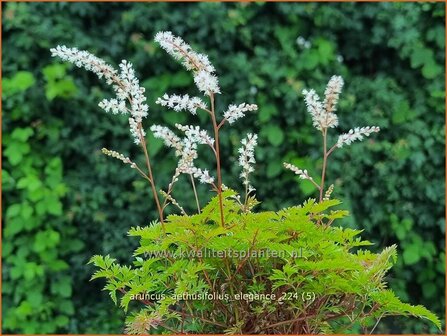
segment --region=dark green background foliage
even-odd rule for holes
[[[89,282],[93,268],[85,265],[93,254],[111,254],[122,262],[129,262],[136,241],[126,236],[129,227],[147,224],[157,216],[147,185],[130,169],[103,156],[99,149],[106,147],[141,158],[138,148],[132,144],[125,118],[108,116],[96,106],[100,99],[111,96],[110,90],[93,75],[50,58],[49,48],[62,44],[88,50],[116,65],[123,57],[133,62],[146,89],[151,108],[148,123],[172,125],[176,122],[196,123],[194,116],[167,111],[153,103],[163,92],[195,93],[190,75],[153,43],[153,35],[160,30],[171,30],[191,43],[198,51],[208,53],[218,72],[223,93],[216,104],[221,112],[229,103],[249,102],[259,104],[260,110],[224,132],[224,184],[238,188],[238,169],[234,165],[238,142],[248,130],[259,134],[258,162],[254,182],[262,208],[272,210],[298,203],[315,194],[311,184],[301,183],[281,167],[282,161],[289,161],[316,174],[321,167],[321,142],[305,109],[301,89],[313,86],[321,95],[329,76],[341,74],[347,82],[338,109],[341,132],[355,126],[378,125],[383,131],[364,142],[336,152],[331,158],[327,178],[335,184],[334,197],[341,199],[352,215],[343,225],[364,229],[363,238],[374,242],[376,250],[397,243],[400,258],[389,279],[390,285],[403,300],[415,304],[422,304],[442,317],[444,309],[445,243],[444,196],[444,28],[445,4],[396,3],[292,4],[181,4],[7,3],[3,9],[3,205],[3,326],[5,331],[20,333],[122,333],[124,316],[103,291],[101,281]],[[150,137],[150,150],[154,156],[157,185],[165,187],[176,163],[172,153]],[[386,319],[375,332],[436,332],[435,328],[418,320]],[[189,193],[173,192],[188,210],[194,207]],[[301,48],[296,41],[300,35],[312,43],[310,48]],[[211,164],[205,158],[198,165]],[[199,191],[206,198],[206,187]]]

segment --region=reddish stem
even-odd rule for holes
[[[225,224],[224,219],[223,205],[222,192],[222,185],[221,168],[220,157],[219,134],[219,128],[216,121],[214,103],[214,94],[212,93],[210,94],[211,108],[211,115],[214,132],[215,142],[216,170],[217,168],[217,190],[219,201],[220,215],[222,228]]]
[[[323,129],[323,163],[321,180],[320,189],[320,197],[319,199],[321,203],[323,199],[324,186],[325,182],[325,177],[327,162],[328,153],[327,152],[327,129]]]
[[[146,142],[142,132],[142,126],[139,122],[138,127],[140,135],[140,142],[145,156],[147,169],[148,169],[148,174],[150,181],[151,188],[154,196],[154,198],[159,215],[161,225],[162,225],[163,232],[166,233],[165,227],[162,207],[161,207],[156,187],[152,172],[151,164]]]

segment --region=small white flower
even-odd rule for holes
[[[202,170],[199,168],[194,167],[192,170],[191,170],[194,177],[199,179],[200,182],[204,184],[213,184],[214,180],[214,177],[210,176],[208,170]]]
[[[243,117],[244,117],[245,113],[249,111],[256,111],[258,108],[258,106],[254,104],[250,104],[242,103],[243,104],[236,105],[232,104],[228,106],[228,108],[226,112],[224,112],[224,117],[230,124],[234,123],[237,120]]]
[[[258,135],[249,133],[246,138],[241,141],[242,147],[240,147],[238,151],[240,155],[239,156],[239,164],[242,168],[242,172],[241,172],[240,176],[243,181],[243,184],[247,186],[251,190],[255,190],[249,183],[249,174],[255,171],[253,166],[256,162],[254,155],[254,150],[257,143]]]
[[[209,136],[206,130],[202,130],[199,126],[183,125],[179,124],[175,124],[176,127],[183,132],[184,132],[187,137],[191,139],[191,141],[200,144],[206,144],[210,146],[211,147],[213,147],[214,143],[214,139]]]
[[[304,180],[308,180],[313,181],[313,178],[309,176],[307,170],[304,170],[300,169],[294,165],[293,165],[289,163],[283,163],[283,164],[285,168],[290,170],[296,174],[297,175],[302,179]]]
[[[354,141],[359,140],[359,141],[363,140],[363,136],[368,136],[373,133],[375,132],[379,132],[380,128],[376,126],[369,126],[365,127],[360,127],[362,128],[357,127],[353,129],[350,129],[348,133],[342,134],[339,137],[336,146],[340,148],[344,145],[349,145]]]
[[[220,89],[218,83],[218,78],[213,74],[204,70],[199,70],[194,76],[194,81],[198,89],[205,94],[209,95],[212,93],[220,93]]]
[[[182,96],[178,95],[170,95],[164,94],[163,96],[157,99],[156,104],[160,104],[162,106],[170,108],[177,112],[184,110],[188,111],[195,116],[198,108],[203,109],[207,108],[206,104],[198,97],[191,97],[187,94]]]
[[[104,99],[97,105],[101,108],[105,110],[105,112],[115,114],[121,113],[122,114],[127,114],[128,112],[125,101],[114,98],[110,99]]]
[[[139,144],[141,143],[141,139],[140,136],[144,138],[146,134],[142,127],[139,128],[138,124],[139,124],[134,118],[130,117],[129,120],[130,131],[132,136],[134,139],[134,143],[138,145]]]
[[[150,128],[151,132],[152,131],[155,138],[158,138],[163,140],[166,146],[176,149],[176,156],[180,156],[183,149],[183,145],[181,139],[172,131],[168,128],[163,126],[157,125],[152,125]]]

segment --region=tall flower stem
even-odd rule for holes
[[[216,121],[215,113],[214,98],[214,94],[212,93],[210,94],[211,110],[211,117],[213,126],[215,142],[216,169],[217,171],[217,191],[218,195],[220,212],[221,225],[223,228],[225,224],[224,219],[223,205],[222,192],[222,187],[221,166],[220,157],[219,134],[219,128]]]
[[[244,207],[244,211],[247,211],[248,194],[248,183],[246,183],[245,186],[245,192]]]
[[[320,188],[320,198],[319,196],[320,203],[323,199],[324,187],[325,181],[325,177],[327,165],[328,152],[327,151],[327,128],[324,128],[322,132],[323,134],[323,163],[321,181]]]
[[[199,199],[198,200],[198,195],[196,189],[194,179],[192,174],[190,174],[190,177],[193,190],[198,211],[199,215],[201,213]]]
[[[155,182],[153,176],[151,164],[149,153],[147,149],[147,146],[145,138],[142,133],[141,124],[142,123],[139,123],[140,143],[144,153],[145,157],[148,174],[152,191],[158,212],[159,213],[160,223],[161,223],[163,232],[166,233],[165,227],[162,207],[161,207],[156,187]]]

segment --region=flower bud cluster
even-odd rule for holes
[[[240,175],[244,185],[245,185],[251,190],[255,189],[250,185],[249,176],[250,173],[254,172],[254,165],[256,162],[254,155],[254,150],[257,143],[258,135],[249,133],[246,138],[241,141],[242,147],[238,149],[239,155],[239,164],[242,168],[242,171]]]
[[[130,164],[131,168],[135,168],[136,167],[135,163],[132,162],[129,157],[127,157],[120,153],[115,151],[106,149],[107,148],[102,148],[102,153],[108,156],[110,156],[119,160],[126,164]]]
[[[313,178],[310,176],[309,175],[307,170],[305,169],[303,170],[289,163],[285,163],[283,164],[285,168],[290,170],[300,177],[300,179],[313,181]]]

